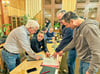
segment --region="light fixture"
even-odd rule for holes
[[[2,2],[6,8],[9,4],[9,1],[7,0],[6,0],[2,1]]]

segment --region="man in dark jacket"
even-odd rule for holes
[[[45,52],[47,57],[51,56],[50,55],[50,53],[49,53],[46,45],[44,39],[44,32],[43,31],[39,31],[36,37],[35,35],[31,40],[31,47],[33,51],[37,53],[43,51]]]
[[[63,34],[62,40],[56,49],[54,55],[56,58],[57,53],[61,51],[67,44],[68,46],[68,43],[72,40],[73,36],[73,30],[70,29],[69,26],[65,27],[64,28],[62,24],[62,36]],[[68,72],[70,74],[74,74],[75,64],[76,55],[76,51],[75,48],[72,48],[68,53],[67,58]],[[63,22],[61,20],[62,16],[64,15],[66,11],[64,10],[59,10],[57,13],[57,17],[60,23],[63,24]],[[63,61],[66,57],[67,56],[65,56],[62,57],[62,63]],[[61,63],[61,65],[62,65],[62,64]]]

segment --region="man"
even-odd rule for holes
[[[45,52],[47,57],[50,57],[50,53],[49,53],[46,45],[44,39],[44,32],[43,31],[39,31],[39,32],[36,37],[33,37],[31,41],[31,47],[33,51],[37,53],[43,51]]]
[[[30,34],[36,33],[37,29],[39,29],[39,25],[36,21],[32,20],[28,20],[27,24],[26,25],[25,27],[24,25],[17,28],[13,30],[12,30],[8,36],[4,45],[4,47],[1,53],[2,53],[2,57],[3,61],[7,64],[9,71],[9,72],[13,70],[16,66],[20,64],[20,55],[19,52],[20,54],[23,50],[21,49],[24,49],[29,55],[31,57],[37,60],[41,59],[41,57],[40,56],[36,56],[34,52],[32,50],[30,46]]]
[[[85,19],[85,20],[78,17],[77,14],[70,11],[66,13],[65,13],[63,17],[62,16],[63,23],[67,26],[69,25],[71,29],[74,29],[73,35],[73,39],[63,50],[59,52],[59,55],[62,55],[62,53],[67,51],[68,50],[69,50],[74,47],[76,48],[77,54],[77,55],[80,59],[80,63],[79,74],[96,74],[97,69],[100,67],[100,33],[99,29],[97,25],[98,25],[98,22],[95,20]]]
[[[54,54],[55,58],[57,54],[58,53],[71,41],[73,36],[73,30],[70,29],[68,25],[67,27],[65,27],[62,29],[63,33],[62,31],[63,36],[62,40],[59,45],[56,49]],[[75,64],[76,55],[76,51],[75,48],[72,48],[68,53],[67,58],[68,72],[70,74],[74,74]],[[61,20],[62,16],[67,12],[64,10],[59,10],[57,13],[57,18],[62,25],[63,23]],[[64,56],[63,57],[64,59]]]
[[[50,26],[49,31],[48,30],[46,34],[47,36],[47,43],[55,43],[55,36],[54,38],[55,34],[53,31],[53,27],[51,27]],[[54,41],[49,41],[52,40]]]

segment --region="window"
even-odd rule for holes
[[[90,2],[99,2],[99,0],[90,0]]]
[[[77,3],[85,3],[87,1],[85,0],[77,0]]]
[[[83,16],[84,18],[84,8],[77,8],[77,12],[78,16]]]
[[[97,13],[97,8],[89,8],[88,17],[88,18],[92,19],[96,19]]]

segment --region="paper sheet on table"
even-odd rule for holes
[[[56,59],[52,56],[49,57],[51,58],[47,58],[45,55],[43,62],[43,65],[51,65],[58,66],[59,65],[58,56]]]
[[[29,61],[35,61],[37,60],[30,57],[31,56],[26,56],[28,62]],[[37,55],[42,57],[40,60],[43,60],[43,58],[42,54],[39,55]]]

